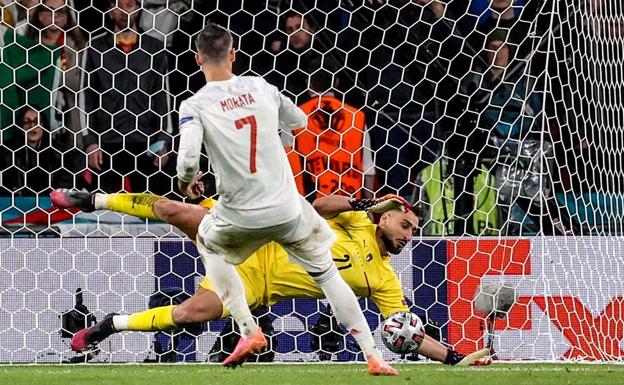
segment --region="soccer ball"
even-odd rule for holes
[[[424,336],[424,328],[421,319],[415,314],[406,311],[394,313],[385,320],[382,326],[382,340],[386,347],[391,351],[398,354],[408,354],[417,350],[423,342]]]

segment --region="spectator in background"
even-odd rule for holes
[[[412,196],[415,177],[420,169],[438,158],[442,147],[439,120],[449,96],[443,93],[456,89],[456,81],[448,74],[450,62],[456,57],[461,48],[462,40],[453,36],[452,9],[438,1],[418,0],[413,2],[405,1],[367,1],[352,18],[352,27],[361,32],[359,39],[364,50],[359,51],[357,61],[369,64],[361,71],[359,81],[367,92],[368,121],[379,181],[382,194],[393,193],[408,197]],[[437,22],[443,14],[450,19],[443,22]],[[350,54],[348,61],[354,61]]]
[[[531,29],[532,23],[536,16],[538,1],[522,0],[471,0],[468,14],[473,16],[465,18],[465,20],[476,19],[476,25],[473,23],[464,24],[465,29],[463,33],[467,38],[467,44],[471,46],[474,54],[478,54],[481,49],[485,46],[487,36],[496,29],[502,29],[508,32],[507,44],[514,45],[519,55],[522,56],[528,55],[531,49],[531,39],[527,38]],[[519,45],[525,47],[520,49]]]
[[[27,105],[16,113],[16,120],[21,128],[1,149],[2,153],[2,195],[33,196],[40,194],[46,194],[53,188],[62,187],[73,188],[72,166],[68,163],[64,162],[62,154],[56,149],[57,145],[51,139],[46,115]]]
[[[94,37],[84,57],[82,82],[83,92],[79,95],[83,110],[86,114],[84,122],[85,129],[83,139],[90,172],[84,175],[88,179],[93,175],[97,178],[88,182],[98,182],[91,186],[106,192],[127,191],[148,191],[162,194],[173,191],[172,178],[161,171],[168,165],[172,139],[171,108],[168,96],[167,59],[163,42],[146,35],[139,35],[137,20],[140,8],[138,0],[111,0],[109,15],[114,23],[114,33],[105,33]]]
[[[299,192],[310,201],[326,195],[338,194],[358,198],[371,197],[374,186],[374,176],[375,172],[370,147],[370,140],[367,132],[364,112],[343,102],[335,96],[332,90],[332,74],[322,69],[311,75],[310,92],[311,99],[299,106],[308,116],[308,126],[294,131],[294,151],[289,154],[292,169],[295,174]]]
[[[0,87],[3,91],[3,98],[0,107],[0,128],[3,132],[2,138],[9,141],[15,133],[14,127],[19,126],[18,122],[13,122],[14,112],[29,104],[38,109],[45,117],[46,121],[50,122],[52,117],[51,100],[51,93],[59,76],[58,69],[55,65],[61,57],[58,40],[54,38],[54,31],[57,27],[52,24],[50,17],[44,12],[45,6],[41,4],[30,13],[30,24],[26,25],[24,31],[32,31],[23,37],[13,28],[7,28],[3,36],[0,46],[2,46],[2,62],[0,62]]]
[[[194,12],[188,12],[193,2],[186,0],[143,0],[142,5],[142,11],[138,22],[141,29],[144,33],[161,41],[165,41],[166,46],[169,50],[173,43],[173,36],[175,31],[180,28],[181,18],[189,19],[194,16]]]
[[[40,4],[40,0],[0,0],[0,5],[3,5],[3,13],[2,17],[5,24],[6,25],[16,28],[19,34],[24,35],[24,30],[23,26],[27,25],[29,14],[35,11],[36,6]]]
[[[52,97],[53,109],[50,116],[50,129],[54,137],[59,137],[58,144],[65,149],[81,144],[81,137],[75,134],[81,131],[80,114],[77,105],[77,96],[80,89],[80,69],[78,65],[78,55],[86,45],[86,40],[81,30],[77,26],[71,10],[67,5],[67,0],[44,0],[34,11],[34,22],[26,27],[25,36],[32,40],[36,40],[42,30],[41,40],[44,45],[60,47],[60,55],[55,65],[58,69],[55,74]]]
[[[268,62],[263,63],[253,62],[253,69],[262,74],[267,74],[265,77],[268,81],[282,90],[299,104],[305,100],[309,82],[309,75],[318,69],[321,62],[321,54],[315,46],[314,41],[314,35],[318,29],[312,23],[309,14],[304,16],[298,12],[290,11],[284,15],[282,29],[286,35],[285,38],[275,40],[271,43],[270,50],[275,57],[275,64]]]
[[[15,12],[12,12],[12,8],[14,9],[15,5],[12,0],[8,0],[11,2],[6,5],[7,0],[1,0],[0,1],[0,28],[3,33],[7,27],[14,27],[15,23]]]
[[[501,227],[506,234],[516,234],[524,227],[528,226],[527,216],[531,218],[535,227],[532,231],[542,231],[547,234],[552,234],[557,228],[565,233],[564,225],[553,226],[554,223],[561,223],[563,218],[556,208],[552,198],[552,180],[557,176],[549,174],[548,160],[552,158],[552,145],[549,140],[549,132],[542,134],[543,104],[543,92],[537,88],[537,78],[527,73],[528,69],[524,67],[510,67],[516,54],[514,48],[507,43],[508,30],[498,29],[488,35],[484,52],[488,65],[467,76],[464,81],[464,86],[471,98],[471,103],[479,113],[476,135],[482,136],[479,140],[479,157],[495,177],[497,202],[502,214]]]
[[[478,20],[477,25],[479,30],[484,31],[490,31],[497,28],[511,28],[516,21],[521,12],[526,0],[472,0],[470,6],[470,12],[474,15],[478,15]]]
[[[523,139],[530,131],[541,132],[541,112],[543,108],[543,98],[536,90],[535,78],[528,76],[521,67],[510,74],[507,70],[514,54],[511,47],[507,43],[507,31],[499,29],[491,33],[488,37],[485,50],[487,67],[477,69],[478,73],[473,73],[464,80],[464,87],[472,97],[472,102],[481,110],[480,125],[494,135],[503,138]]]

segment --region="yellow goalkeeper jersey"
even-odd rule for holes
[[[349,211],[327,221],[338,237],[332,248],[332,255],[341,275],[357,296],[370,298],[377,306],[385,318],[394,312],[407,310],[401,285],[395,272],[390,263],[390,257],[381,257],[375,235],[376,225],[371,222],[366,213]],[[324,298],[324,294],[311,277],[298,265],[289,261],[288,254],[278,244],[271,242],[261,248],[246,261],[236,267],[244,284],[248,302],[251,308],[261,305],[271,305],[281,300],[297,298],[318,299]],[[205,277],[199,286],[212,290],[212,285]],[[225,308],[223,316],[229,314]]]

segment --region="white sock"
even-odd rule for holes
[[[338,320],[351,334],[355,339],[362,350],[367,359],[373,355],[378,356],[379,354],[375,346],[371,331],[367,323],[357,300],[351,288],[347,285],[338,272],[334,264],[331,269],[321,275],[313,278],[319,284],[331,306]]]
[[[107,198],[108,200],[108,194],[96,193],[95,196],[94,202],[94,206],[96,210],[107,210],[108,208],[108,203]]]
[[[129,315],[114,315],[112,321],[115,330],[117,331],[121,331],[128,330],[128,323]]]
[[[220,298],[224,306],[230,313],[238,325],[242,336],[246,339],[253,334],[258,328],[253,318],[246,299],[244,288],[239,275],[233,265],[226,262],[223,256],[217,254],[210,251],[202,245],[197,242],[197,248],[204,264],[206,275],[212,284],[216,293]]]

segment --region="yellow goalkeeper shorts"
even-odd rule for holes
[[[324,298],[323,292],[308,274],[297,264],[290,262],[286,251],[278,243],[270,242],[259,249],[244,262],[236,267],[244,286],[247,302],[251,309],[261,305],[272,305],[281,300],[297,298]],[[214,287],[208,278],[204,277],[199,286],[204,289],[214,291]],[[229,316],[229,311],[224,307],[222,317]]]

